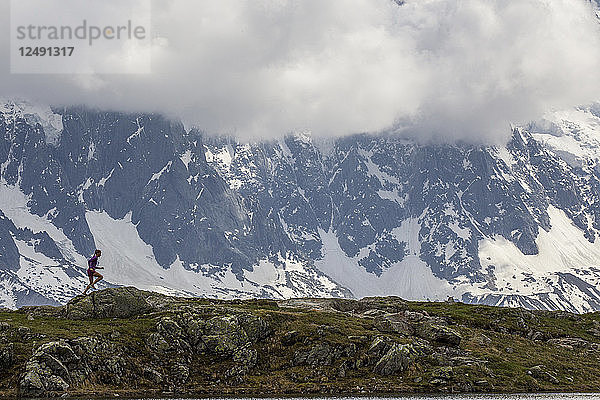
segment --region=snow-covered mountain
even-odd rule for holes
[[[54,109],[4,101],[0,113],[0,265],[1,305],[12,307],[24,304],[63,302],[85,287],[85,257],[101,247],[108,285],[129,285],[165,292],[204,296],[241,297],[346,296],[397,295],[410,299],[444,300],[450,295],[468,302],[581,311],[600,310],[600,292],[596,289],[600,273],[600,108],[595,106],[549,115],[547,119],[515,130],[506,146],[424,145],[394,136],[360,135],[324,141],[299,132],[278,141],[244,144],[233,139],[209,137],[160,116],[99,112],[80,108]]]

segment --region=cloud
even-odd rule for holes
[[[548,111],[600,100],[600,25],[589,0],[408,0],[401,6],[390,0],[209,0],[174,0],[152,2],[152,73],[127,75],[11,75],[7,64],[0,70],[0,97],[15,96],[56,104],[81,104],[113,110],[161,112],[210,132],[231,134],[250,139],[277,137],[294,130],[310,130],[318,135],[333,136],[395,129],[403,134],[444,141],[462,140],[492,142],[504,141],[509,135],[509,124],[527,122]],[[7,1],[1,0],[0,13],[5,32],[0,38],[0,52],[8,53]],[[110,59],[114,63],[130,61]]]

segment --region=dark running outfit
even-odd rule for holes
[[[88,265],[87,274],[91,279],[96,271],[96,268],[98,260],[98,256],[94,256],[88,260]]]

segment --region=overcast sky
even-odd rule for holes
[[[5,32],[0,37],[0,97],[17,97],[56,104],[81,104],[121,111],[157,111],[182,119],[209,132],[232,134],[251,139],[276,137],[295,130],[309,130],[318,135],[334,136],[399,128],[406,134],[447,141],[464,140],[504,141],[509,135],[509,126],[539,118],[544,112],[600,100],[600,23],[589,0],[408,0],[401,7],[391,0],[182,0],[152,2],[152,74],[124,75],[10,75],[8,58],[9,36],[8,0],[0,0],[0,26]]]

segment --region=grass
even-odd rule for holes
[[[376,331],[373,318],[334,311],[281,307],[276,302],[268,300],[226,301],[198,299],[185,299],[180,302],[205,318],[232,313],[249,312],[264,318],[274,331],[270,338],[255,345],[258,355],[258,365],[240,381],[229,381],[224,375],[233,365],[232,360],[209,354],[194,354],[190,363],[190,380],[184,389],[190,394],[239,394],[360,393],[432,392],[455,391],[581,391],[600,390],[600,360],[598,351],[585,349],[569,349],[545,341],[551,337],[578,337],[593,343],[600,342],[594,330],[600,323],[599,313],[578,316],[562,313],[539,312],[456,303],[405,302],[397,299],[378,298],[374,302],[382,309],[389,311],[405,309],[441,318],[462,336],[461,349],[449,350],[433,347],[432,354],[422,357],[402,373],[387,377],[375,375],[370,364],[348,369],[344,377],[339,375],[342,364],[353,361],[343,356],[329,366],[293,365],[292,361],[297,351],[310,349],[315,343],[326,342],[333,346],[342,346],[352,342],[359,348],[356,359],[364,358],[371,341],[378,336],[386,336],[399,343],[409,343],[417,339],[412,337]],[[168,378],[170,369],[180,361],[181,354],[168,354],[158,358],[150,353],[144,341],[154,330],[159,318],[173,314],[169,309],[137,318],[76,321],[49,317],[37,317],[32,320],[23,312],[0,311],[0,321],[10,324],[10,334],[0,333],[3,341],[15,343],[16,364],[9,370],[0,371],[0,394],[13,394],[24,365],[36,346],[48,341],[101,335],[129,352],[132,357],[131,364],[138,372],[150,364]],[[132,387],[97,382],[76,388],[78,394],[122,392],[129,393]],[[452,352],[459,353],[470,360],[452,367],[452,378],[439,381],[440,371],[449,364]],[[544,365],[545,370],[558,378],[559,384],[534,377],[527,372],[536,365]],[[156,393],[156,385],[144,377],[135,382],[137,393]],[[296,331],[299,339],[296,343],[286,346],[281,343],[281,337],[291,331]],[[531,332],[540,332],[545,340],[531,340]]]

